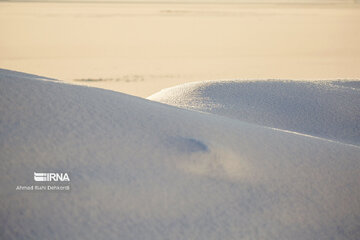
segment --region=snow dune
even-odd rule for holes
[[[233,118],[183,109],[115,92],[93,88],[65,84],[44,78],[0,69],[0,226],[0,239],[344,239],[358,239],[360,235],[360,147],[311,137],[261,126],[237,120],[239,109],[235,107]],[[68,172],[71,179],[71,192],[37,192],[15,191],[16,185],[33,184],[33,171],[40,172]],[[349,126],[336,125],[343,138],[350,141],[353,137],[345,134],[343,130]],[[292,91],[293,85],[289,82],[280,85],[283,91]],[[343,91],[342,98],[348,99],[347,88]],[[268,91],[276,92],[278,88],[274,87]],[[278,105],[288,104],[279,100]],[[219,93],[224,90],[219,86]]]
[[[166,89],[149,97],[149,99],[184,108],[226,116],[243,121],[280,129],[326,138],[356,145],[360,145],[360,81],[281,81],[277,80],[259,81],[224,81],[195,82]]]

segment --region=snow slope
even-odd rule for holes
[[[100,89],[69,85],[43,78],[0,69],[0,239],[9,239],[277,239],[360,239],[360,147],[291,133],[247,123],[225,117],[182,109],[119,93]],[[71,192],[37,192],[15,191],[17,185],[32,185],[33,172],[68,172],[71,180]]]
[[[277,80],[259,81],[225,81],[218,81],[196,82],[165,89],[149,97],[149,99],[184,108],[221,115],[252,123],[330,139],[360,146],[360,81],[281,81]]]

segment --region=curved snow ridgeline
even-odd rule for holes
[[[304,117],[295,125],[293,103],[284,102],[277,92],[292,92],[295,102],[300,101],[293,82],[284,82],[273,85],[265,91],[266,83],[257,83],[258,92],[248,84],[250,103],[256,102],[253,108],[243,110],[232,101],[236,98],[231,91],[240,91],[242,84],[234,83],[226,92],[221,83],[201,85],[196,91],[180,87],[174,94],[173,103],[169,90],[165,91],[162,100],[169,99],[170,104],[212,112],[216,105],[226,117],[179,108],[111,91],[65,84],[48,79],[0,69],[0,205],[0,239],[289,239],[357,239],[360,235],[360,148],[356,146],[358,137],[356,130],[359,111],[350,114],[350,110],[356,111],[357,106],[348,106],[349,101],[354,105],[359,101],[355,82],[347,86],[341,83],[334,86],[311,83],[311,90],[303,99],[317,101],[316,112],[325,126],[328,122],[334,130],[322,125],[320,136],[328,136],[335,141],[311,137],[261,126],[262,121],[290,125],[277,125],[272,127],[290,126],[288,129],[311,134],[315,127],[304,124]],[[67,172],[71,180],[71,191],[15,191],[17,185],[34,185],[33,172]],[[327,109],[318,94],[328,95],[328,87],[337,89],[334,94],[339,101],[339,107],[333,107],[343,115],[334,120],[329,119],[332,115],[321,116]],[[287,109],[293,120],[270,115],[271,102],[275,102],[283,117]],[[253,124],[238,120],[250,120],[259,114],[264,117]],[[241,118],[242,110],[252,114],[248,119]],[[274,98],[260,98],[271,91],[275,94]],[[309,120],[308,124],[320,126],[318,122]],[[242,105],[244,98],[237,94]]]
[[[356,145],[360,145],[360,81],[281,81],[277,80],[259,81],[225,81],[211,81],[190,83],[165,89],[149,97],[149,99],[178,107],[217,114],[247,122],[319,137]]]

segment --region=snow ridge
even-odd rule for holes
[[[291,81],[269,80],[267,81],[213,81],[185,84],[164,90],[149,97],[149,99],[188,109],[212,113],[248,122],[279,129],[301,133],[356,145],[360,145],[360,81]]]
[[[183,109],[111,91],[40,80],[36,77],[0,69],[0,239],[7,239],[237,239],[358,239],[360,235],[359,225],[360,219],[360,150],[356,147],[272,129],[226,117]],[[72,191],[32,192],[14,190],[17,185],[33,185],[33,172],[68,172]]]

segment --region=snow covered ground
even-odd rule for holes
[[[321,4],[253,4],[255,0],[242,0],[250,4],[233,4],[241,0],[223,0],[195,1],[190,4],[184,4],[184,0],[175,0],[182,3],[164,3],[129,0],[124,3],[115,3],[111,0],[103,1],[70,1],[59,0],[51,3],[38,1],[13,2],[0,1],[0,67],[55,78],[70,83],[108,89],[142,97],[146,97],[162,89],[189,82],[224,79],[265,79],[269,78],[298,80],[307,79],[360,79],[360,4],[353,4],[340,0],[343,4],[327,4],[322,0],[312,0]],[[279,2],[288,1],[293,3],[300,0],[275,0]]]
[[[149,99],[184,108],[221,115],[252,123],[271,127],[335,140],[360,146],[360,81],[291,81],[269,80],[267,81],[213,81],[189,83],[163,90],[149,97]]]
[[[271,82],[242,83],[236,82],[223,83],[219,82],[190,85],[164,92],[156,99],[183,107],[215,113],[211,114],[172,106],[112,91],[66,84],[47,78],[0,69],[0,239],[283,239],[360,239],[360,150],[358,146],[359,98],[358,82],[319,85],[315,83]],[[33,185],[33,174],[35,172],[68,172],[71,180],[71,191],[16,191],[16,185]],[[312,137],[277,129],[273,127],[326,137],[331,139]],[[247,96],[250,105],[242,111]],[[301,115],[292,108],[299,106]],[[272,110],[278,110],[279,114],[270,115]],[[306,115],[311,117],[305,125]],[[318,126],[320,134],[313,132]],[[235,96],[239,98],[239,102],[234,102]],[[276,124],[266,128],[267,123]],[[250,117],[241,117],[246,112]]]

